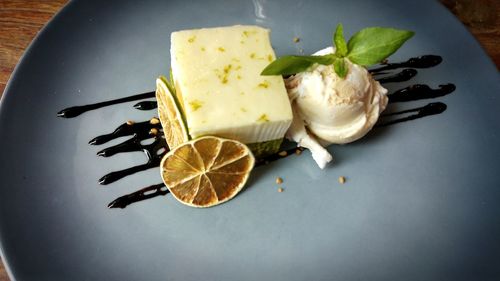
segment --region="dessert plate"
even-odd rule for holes
[[[500,177],[499,169],[500,144],[500,81],[497,69],[470,34],[444,7],[434,1],[72,1],[48,24],[28,49],[8,84],[0,105],[0,248],[12,280],[426,280],[498,280],[500,276]],[[88,112],[72,119],[57,118],[57,112],[66,107],[114,99],[154,90],[156,77],[169,71],[169,35],[174,30],[241,24],[255,24],[272,29],[272,42],[277,54],[311,53],[330,45],[332,32],[338,22],[343,22],[347,37],[366,26],[385,26],[413,30],[417,34],[389,59],[393,63],[428,54],[441,56],[443,61],[435,67],[422,69],[409,81],[384,84],[391,92],[415,84],[425,84],[433,88],[452,82],[457,90],[443,97],[390,104],[387,112],[399,112],[433,103],[447,105],[443,113],[373,129],[364,139],[351,144],[329,146],[336,162],[321,171],[306,151],[254,169],[245,190],[232,200],[214,208],[196,209],[181,204],[168,194],[131,204],[124,209],[107,209],[108,203],[121,196],[161,181],[159,169],[155,168],[131,175],[108,185],[99,185],[98,179],[107,173],[145,163],[146,159],[142,153],[125,153],[106,158],[95,156],[105,146],[91,146],[87,142],[96,136],[108,133],[127,120],[144,121],[156,115],[154,111],[140,111],[133,108],[133,103],[123,103]],[[276,177],[282,177],[284,192],[277,192]],[[339,175],[347,177],[344,184],[337,183]]]

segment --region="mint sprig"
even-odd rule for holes
[[[335,54],[340,57],[343,57],[347,55],[348,51],[348,47],[345,40],[343,33],[343,26],[342,24],[338,24],[336,30],[334,34],[333,39],[334,46],[336,46],[336,50]]]
[[[354,63],[365,66],[373,65],[381,61],[391,55],[400,48],[403,44],[405,42],[414,35],[414,32],[390,28],[370,27],[371,28],[366,28],[358,32],[351,37],[347,45],[349,50],[347,57]]]
[[[333,65],[334,70],[339,77],[344,78],[348,72],[348,65],[345,60],[346,58],[353,63],[364,66],[369,66],[380,62],[395,52],[409,39],[415,34],[411,31],[390,28],[376,27],[371,27],[360,30],[351,37],[347,43],[344,38],[342,24],[338,24],[333,37],[333,42],[336,47],[336,53],[322,56],[283,56],[274,61],[270,64],[262,71],[261,75],[292,75],[306,70],[316,63],[324,65]]]
[[[334,70],[337,74],[340,77],[344,79],[348,72],[348,66],[346,62],[345,63],[345,58],[337,58],[334,63],[333,66],[334,66]]]
[[[335,61],[335,57],[333,55],[317,56],[305,56],[287,55],[289,56],[284,56],[277,59],[270,64],[262,71],[261,75],[290,75],[305,71],[312,65],[316,63],[324,65],[331,65]]]

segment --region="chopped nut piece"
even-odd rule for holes
[[[346,180],[347,179],[343,176],[340,176],[338,179],[339,183],[344,184]]]
[[[302,152],[302,150],[298,149],[296,149],[295,153],[296,155],[300,155]]]
[[[283,179],[281,177],[277,177],[276,179],[276,183],[279,184],[283,183]]]
[[[125,123],[128,125],[129,125],[129,126],[134,124],[136,122],[129,120]]]
[[[158,131],[158,129],[154,128],[152,128],[149,133],[151,135],[157,135]]]
[[[287,156],[287,151],[282,151],[278,153],[279,156],[283,157]]]
[[[300,40],[300,38],[298,37],[294,37],[293,40],[294,43],[298,43]]]
[[[160,123],[159,119],[155,117],[151,119],[150,120],[150,124],[155,125]]]
[[[280,192],[280,193],[284,191],[284,189],[280,187],[279,189],[278,187],[278,192]]]

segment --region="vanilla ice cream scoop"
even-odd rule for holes
[[[348,72],[346,78],[340,78],[335,72],[332,65],[316,65],[310,70],[296,74],[285,80],[290,99],[294,108],[294,114],[304,121],[306,127],[321,143],[329,143],[342,144],[352,142],[362,137],[369,132],[377,121],[381,112],[385,109],[388,101],[386,89],[381,86],[379,82],[374,80],[367,70],[362,66],[351,63],[348,59],[345,59],[348,67]],[[313,54],[317,55],[323,55],[335,52],[334,48],[330,47]]]
[[[317,141],[315,137],[309,134],[306,129],[303,121],[297,113],[292,102],[293,116],[293,121],[286,134],[287,138],[296,142],[300,146],[306,148],[310,150],[313,158],[320,168],[323,169],[333,158],[331,154]]]

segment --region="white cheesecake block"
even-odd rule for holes
[[[178,31],[171,34],[171,64],[176,91],[185,115],[189,133],[192,138],[208,135],[213,135],[238,140],[245,143],[258,143],[283,138],[292,120],[292,112],[282,76],[260,76],[261,71],[271,62],[275,59],[275,54],[271,46],[269,36],[269,30],[255,26],[239,26],[208,28]]]

